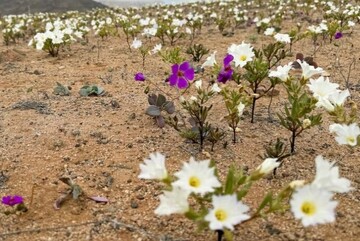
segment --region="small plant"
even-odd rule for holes
[[[66,45],[69,45],[73,39],[73,37],[62,29],[58,29],[54,28],[53,29],[49,29],[45,32],[41,33],[37,33],[30,41],[29,45],[32,46],[38,50],[42,50],[49,53],[52,57],[57,57],[60,49]]]
[[[184,162],[180,170],[171,175],[166,168],[165,156],[157,152],[150,154],[150,158],[145,160],[140,166],[141,171],[138,177],[144,179],[152,179],[162,182],[165,186],[163,194],[159,196],[160,204],[154,211],[156,215],[162,216],[174,214],[181,214],[193,221],[198,225],[199,230],[210,229],[217,233],[217,240],[222,241],[224,237],[228,240],[233,240],[232,232],[237,225],[261,217],[266,218],[269,213],[283,213],[289,210],[293,213],[296,219],[300,219],[304,227],[332,222],[335,218],[335,209],[337,202],[333,200],[334,193],[344,193],[351,190],[349,179],[339,177],[338,168],[333,166],[334,164],[320,156],[316,156],[316,175],[313,182],[305,185],[305,181],[296,180],[286,185],[278,192],[269,191],[265,194],[257,207],[252,210],[244,203],[244,199],[255,183],[274,171],[280,164],[276,158],[267,158],[253,171],[249,174],[245,174],[243,170],[233,165],[228,168],[224,182],[220,182],[217,173],[215,162],[210,160],[203,160],[197,161],[192,156],[188,162]]]
[[[173,114],[175,111],[175,106],[173,102],[172,101],[168,101],[164,95],[160,94],[156,95],[157,94],[152,94],[148,95],[148,102],[150,106],[146,109],[146,114],[150,116],[155,118],[157,125],[161,128],[165,126],[165,120],[162,114],[162,111],[166,111],[169,114]]]
[[[164,51],[161,51],[159,52],[161,57],[164,62],[174,64],[178,64],[184,61],[185,59],[185,58],[181,56],[181,48],[177,47],[173,47],[175,48],[168,49]]]
[[[57,82],[57,86],[54,88],[53,93],[56,95],[65,96],[69,96],[71,94],[70,91],[71,88],[70,88],[67,86],[62,85],[61,83]]]
[[[247,96],[244,91],[244,88],[241,88],[233,90],[229,90],[225,88],[220,92],[224,99],[225,105],[228,112],[228,113],[229,114],[224,117],[227,122],[233,133],[233,143],[236,143],[236,134],[239,122],[244,110],[245,106],[246,103],[247,105],[248,99],[247,101]]]
[[[279,167],[278,167],[273,170],[273,174],[276,175],[276,171],[282,164],[284,159],[292,155],[291,153],[286,153],[287,150],[284,142],[279,138],[278,137],[275,143],[271,142],[266,148],[265,146],[265,155],[261,157],[264,159],[271,158],[276,158],[278,163],[280,163]]]
[[[55,201],[54,206],[55,209],[60,209],[61,206],[67,199],[72,198],[77,201],[82,194],[83,196],[83,192],[80,186],[73,181],[71,177],[62,177],[58,179],[67,185],[68,185],[68,189]]]
[[[86,85],[80,88],[79,94],[82,96],[101,96],[105,94],[105,90],[102,88],[96,85]]]
[[[203,56],[209,53],[209,49],[205,48],[202,44],[194,44],[194,45],[189,47],[186,51],[186,53],[191,55],[194,62],[200,62]]]
[[[301,81],[297,82],[293,80],[289,80],[284,83],[288,96],[288,103],[284,107],[284,112],[276,114],[280,121],[281,125],[291,132],[290,142],[291,148],[291,153],[295,153],[295,145],[296,137],[300,135],[303,131],[317,125],[321,124],[322,119],[320,114],[312,114],[312,113],[316,107],[317,100],[308,94],[304,88],[304,84],[301,84]]]
[[[9,195],[10,196],[6,196],[2,197],[1,203],[6,206],[8,206],[12,207],[12,210],[7,210],[3,213],[7,215],[11,214],[14,214],[18,212],[27,212],[28,210],[24,203],[23,198],[22,196],[16,195],[13,196]]]

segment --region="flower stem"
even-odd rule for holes
[[[255,106],[257,98],[255,97],[253,97],[252,107],[251,116],[251,123],[254,123],[254,120]]]
[[[291,153],[293,154],[295,151],[295,142],[296,134],[296,130],[293,130],[292,133],[291,142],[290,140],[291,146]]]
[[[218,235],[217,241],[222,241],[222,238],[224,234],[224,231],[222,230],[216,230],[216,231]]]

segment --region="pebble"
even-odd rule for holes
[[[137,202],[133,200],[131,200],[131,208],[135,209],[139,207],[137,206],[139,206]]]

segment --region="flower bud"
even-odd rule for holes
[[[294,189],[304,186],[305,182],[305,180],[296,180],[292,181],[290,184],[289,182],[289,187],[293,189]]]
[[[279,159],[275,158],[268,158],[264,160],[264,162],[260,165],[259,165],[257,169],[260,173],[265,175],[271,173],[275,168],[279,167],[280,164],[281,163],[276,161]]]
[[[303,130],[304,129],[305,129],[311,126],[311,120],[309,119],[304,119],[302,123]]]

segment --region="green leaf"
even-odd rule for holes
[[[225,229],[224,232],[224,236],[226,241],[232,241],[233,239],[233,233],[229,230]]]
[[[72,195],[73,199],[78,199],[79,196],[83,193],[81,187],[79,185],[75,184],[73,185],[72,186]]]
[[[272,198],[273,194],[271,191],[264,197],[264,198],[260,205],[259,206],[256,212],[257,213],[259,213],[262,209],[266,207],[267,204],[272,202],[273,196]]]
[[[55,95],[65,96],[69,96],[70,95],[70,91],[69,91],[68,87],[65,86],[58,82],[57,81],[57,86],[55,87],[53,92],[54,92]]]
[[[147,114],[154,117],[162,115],[161,114],[161,112],[158,106],[152,105],[150,105],[146,110],[146,114]]]
[[[156,106],[160,106],[159,107],[164,105],[166,101],[166,97],[164,95],[160,94],[158,94],[157,101],[156,102]]]
[[[96,93],[95,91],[96,95],[98,95],[99,96],[104,94],[105,92],[103,88],[98,86],[94,86],[96,87]]]
[[[240,200],[247,194],[249,190],[252,185],[252,184],[251,180],[250,182],[246,183],[244,187],[239,191],[238,190],[237,196],[238,200]]]
[[[84,86],[79,90],[79,94],[82,96],[89,96],[89,95],[91,91],[91,90],[90,86]]]
[[[151,105],[155,105],[156,107],[156,103],[157,97],[155,94],[151,94],[149,95],[148,96],[148,103]]]
[[[175,112],[175,106],[173,102],[171,101],[167,101],[164,107],[165,111],[167,111],[167,113],[172,114]]]
[[[72,180],[68,177],[61,177],[58,179],[67,185],[71,187],[73,184]]]
[[[159,116],[154,117],[156,118],[157,125],[161,128],[163,128],[165,125],[165,121],[163,117],[164,116],[159,115]]]
[[[234,189],[235,179],[234,175],[235,171],[235,169],[233,165],[230,166],[232,167],[230,167],[226,178],[225,187],[225,191],[224,189],[225,194],[232,194]]]
[[[241,185],[245,183],[247,177],[244,175],[243,175],[242,171],[240,177],[237,181],[237,185]]]
[[[190,210],[188,211],[184,214],[185,216],[186,217],[191,220],[195,221],[196,220],[201,216],[195,212],[196,211]]]

